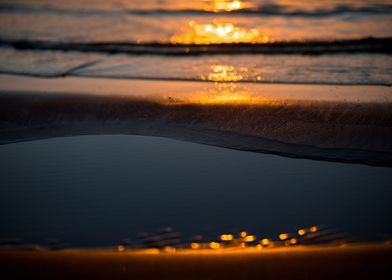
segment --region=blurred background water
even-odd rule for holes
[[[372,84],[391,85],[392,75],[392,60],[384,42],[379,42],[376,49],[372,43],[360,41],[371,37],[376,39],[392,37],[392,4],[388,1],[343,0],[339,1],[284,1],[280,0],[240,1],[205,0],[195,1],[164,0],[129,1],[115,0],[107,1],[99,0],[77,1],[41,0],[37,1],[21,0],[14,1],[0,0],[0,71],[4,73],[14,73],[40,75],[78,75],[106,77],[196,80],[207,80],[210,73],[217,72],[215,66],[225,66],[224,71],[242,76],[236,82],[316,83],[339,84]],[[229,42],[231,54],[225,54],[221,46],[212,53],[212,48],[198,50],[204,55],[192,56],[192,45]],[[173,56],[167,55],[172,49],[169,45],[190,44],[190,48],[182,48]],[[339,45],[340,40],[354,40],[348,47]],[[322,41],[324,46],[306,45],[313,41]],[[88,49],[80,53],[79,48],[88,45]],[[232,43],[250,43],[245,50],[243,45]],[[277,48],[276,43],[284,43],[283,47]],[[47,46],[48,42],[56,45]],[[153,48],[148,44],[155,44]]]

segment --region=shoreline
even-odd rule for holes
[[[23,142],[53,138],[92,135],[134,135],[141,136],[160,137],[230,149],[248,152],[253,152],[281,156],[296,159],[303,159],[352,164],[362,164],[371,166],[392,167],[392,154],[378,151],[371,151],[356,149],[345,149],[319,148],[311,145],[291,144],[278,141],[245,135],[237,133],[201,128],[178,124],[152,124],[147,121],[130,121],[125,123],[117,122],[107,122],[103,125],[99,122],[87,122],[76,125],[75,124],[45,127],[39,126],[26,129],[20,129],[4,131],[0,137],[0,145],[4,145]]]
[[[62,76],[37,76],[29,74],[7,73],[0,73],[0,92],[15,92],[53,94],[70,94],[92,96],[128,97],[155,100],[169,97],[181,99],[186,101],[194,97],[206,96],[222,85],[225,91],[225,85],[234,86],[230,93],[237,93],[246,94],[246,97],[263,99],[261,101],[273,100],[277,101],[314,102],[365,103],[392,103],[392,85],[352,85],[293,83],[253,83],[248,81],[234,82],[222,82],[177,80],[153,80],[146,78],[141,79],[135,78],[129,78],[74,75]]]
[[[392,136],[392,88],[386,87],[315,86],[303,85],[256,85],[247,91],[244,97],[242,91],[236,91],[213,96],[203,88],[205,83],[129,81],[81,78],[43,79],[0,76],[0,80],[9,81],[0,86],[0,144],[47,138],[93,134],[128,134],[163,137],[203,144],[245,151],[267,153],[289,157],[383,166],[392,166],[392,147],[390,143]],[[326,95],[329,99],[323,100]]]

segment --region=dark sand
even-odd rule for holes
[[[132,134],[152,136],[159,136],[236,149],[276,154],[285,156],[385,166],[392,166],[392,103],[355,103],[308,101],[278,101],[261,104],[209,104],[183,103],[153,100],[149,98],[74,94],[46,94],[19,92],[0,92],[0,144],[21,141],[64,136],[94,134]]]
[[[248,252],[208,252],[195,254],[189,251],[177,253],[154,253],[116,252],[112,250],[75,250],[53,251],[29,251],[5,249],[0,250],[0,268],[2,275],[8,275],[8,279],[136,279],[391,279],[392,251],[390,245],[348,245],[344,247],[314,247],[270,249]]]

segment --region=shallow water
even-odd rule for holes
[[[390,168],[283,158],[278,156],[250,153],[154,137],[108,135],[59,138],[12,144],[0,146],[0,207],[1,213],[0,238],[21,238],[23,242],[41,243],[48,239],[56,238],[76,246],[105,246],[115,244],[126,238],[133,238],[140,231],[154,232],[160,228],[170,226],[182,233],[185,238],[198,233],[213,239],[223,232],[246,230],[259,236],[276,237],[279,232],[293,231],[301,226],[323,225],[349,233],[350,240],[384,240],[391,237],[392,227],[388,214],[392,211],[390,203],[392,173]]]
[[[252,1],[181,1],[177,0],[165,1],[150,0],[146,1],[93,0],[85,1],[52,1],[46,0],[34,1],[22,0],[14,1],[2,0],[0,4],[0,71],[4,73],[20,73],[34,75],[59,76],[72,75],[104,76],[119,78],[138,78],[184,80],[218,80],[208,78],[215,73],[225,82],[290,83],[364,84],[392,84],[392,64],[389,47],[392,43],[376,41],[382,38],[392,38],[392,5],[387,1],[355,1],[351,0],[309,1],[256,0]],[[229,48],[218,47],[203,49],[194,48],[200,43],[231,43]],[[314,40],[322,42],[323,47],[307,44]],[[342,46],[338,40],[355,40]],[[370,37],[376,38],[371,42],[360,40]],[[177,46],[183,43],[191,45],[183,48]],[[235,44],[240,42],[251,44],[247,46]],[[280,47],[273,44],[277,42],[284,44]],[[191,53],[204,54],[196,57]],[[47,41],[56,44],[47,46]],[[166,56],[174,52],[177,56]],[[105,45],[93,45],[99,42]],[[229,51],[232,55],[223,55]]]
[[[253,55],[221,55],[194,57],[186,57],[139,55],[134,56],[125,54],[109,55],[92,53],[86,54],[75,52],[35,51],[19,51],[8,48],[0,49],[0,72],[43,76],[48,77],[70,76],[101,77],[123,79],[138,79],[196,81],[212,81],[222,79],[237,83],[291,83],[314,84],[363,85],[392,85],[392,56],[383,54],[361,54],[351,55],[343,54],[312,56],[314,55],[267,55],[263,54]]]

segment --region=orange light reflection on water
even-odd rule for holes
[[[204,10],[208,11],[217,12],[221,12],[223,11],[228,12],[242,9],[251,5],[243,2],[244,1],[236,0],[233,1],[229,0],[211,0],[209,5],[204,6]]]
[[[244,238],[244,242],[252,242],[256,240],[256,236],[254,235],[250,235],[245,237]]]
[[[207,75],[201,75],[201,79],[214,82],[214,85],[203,93],[200,93],[191,97],[188,101],[191,103],[206,104],[254,104],[265,103],[266,99],[258,97],[252,97],[249,92],[246,85],[237,82],[244,80],[248,80],[248,67],[237,67],[232,65],[222,64],[218,64],[210,66],[210,73]],[[261,76],[257,75],[255,79],[257,81],[261,80]],[[244,231],[240,234],[246,234]]]
[[[249,80],[247,67],[237,67],[232,65],[222,64],[218,64],[210,66],[210,72],[206,75],[201,75],[200,79],[215,82],[201,92],[193,92],[190,96],[184,97],[177,96],[168,98],[170,104],[199,104],[203,105],[226,104],[264,104],[271,100],[266,99],[259,96],[257,97],[251,95],[246,84],[237,82],[244,80]],[[253,76],[252,80],[258,81],[262,80],[260,75]]]
[[[232,241],[234,238],[235,237],[231,234],[222,234],[220,237],[221,240],[224,241]]]
[[[281,240],[285,240],[289,238],[290,236],[290,235],[286,233],[281,233],[283,234],[279,234],[279,239]]]
[[[237,72],[234,66],[228,65],[212,65],[211,68],[212,72],[208,74],[207,80],[217,82],[233,82],[240,81],[244,79],[244,75],[248,70],[247,68],[243,67],[239,70],[242,72]],[[206,77],[202,75],[201,79],[205,81]]]
[[[190,21],[189,24],[190,30],[184,32],[180,34],[174,35],[171,38],[171,43],[176,44],[195,44],[199,45],[218,44],[243,43],[267,43],[272,42],[268,36],[261,36],[258,30],[254,28],[251,29],[243,28],[236,26],[232,23],[226,22],[214,22],[210,24],[199,24],[194,21]]]

